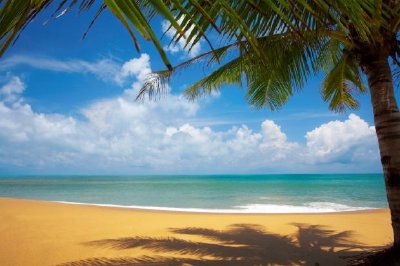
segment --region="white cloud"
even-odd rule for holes
[[[103,59],[93,62],[77,59],[73,59],[63,60],[45,57],[41,57],[24,55],[16,55],[3,60],[0,66],[0,70],[8,70],[16,67],[22,65],[28,66],[33,68],[57,72],[74,73],[86,73],[94,75],[104,81],[122,83],[126,77],[127,77],[131,74],[121,71],[121,65],[117,62],[111,59]]]
[[[136,80],[123,94],[117,97],[99,100],[81,109],[82,119],[60,114],[46,114],[37,112],[21,97],[26,87],[19,77],[12,77],[0,90],[0,169],[12,168],[21,171],[30,171],[98,173],[134,173],[149,172],[155,173],[192,172],[214,173],[225,172],[241,173],[246,172],[299,172],[322,171],[336,167],[335,171],[370,171],[379,167],[379,162],[374,129],[358,116],[351,114],[347,120],[328,122],[306,133],[306,144],[289,141],[281,127],[271,120],[262,121],[259,130],[253,130],[244,125],[221,131],[205,126],[196,126],[186,121],[196,119],[199,107],[198,103],[188,102],[180,96],[171,94],[157,102],[138,103],[133,100],[132,93],[143,82],[145,74],[151,71],[149,58],[146,54],[125,63],[118,74],[122,79],[130,77]]]
[[[353,154],[359,152],[359,148],[367,149],[365,152],[369,150],[376,150],[376,135],[374,127],[369,125],[363,120],[355,114],[350,114],[347,120],[343,121],[332,121],[321,126],[311,131],[306,133],[307,146],[314,158],[325,161],[340,157],[352,150]]]
[[[18,95],[22,93],[25,89],[25,84],[23,83],[19,77],[14,76],[9,79],[8,83],[7,83],[0,88],[0,96],[2,96],[2,97],[3,102],[13,103],[15,104],[19,104],[18,97],[19,99]]]
[[[25,85],[21,80],[19,77],[13,76],[13,78],[12,76],[7,84],[6,84],[0,89],[0,93],[4,95],[21,94],[25,89]]]
[[[261,126],[261,132],[263,137],[263,141],[260,147],[264,152],[269,152],[273,158],[278,159],[285,158],[289,153],[295,151],[293,150],[298,150],[299,145],[297,143],[289,142],[288,143],[286,134],[282,132],[280,127],[271,120],[265,120]]]
[[[165,50],[168,51],[173,54],[180,52],[184,52],[185,53],[190,57],[194,57],[200,54],[201,50],[201,42],[197,42],[194,46],[192,40],[188,45],[186,40],[182,37],[178,42],[174,42],[169,45],[164,47]],[[161,25],[162,27],[162,31],[171,39],[173,39],[176,33],[176,30],[172,27],[170,28],[171,23],[165,20],[163,20]],[[193,30],[193,26],[186,31],[185,36],[189,36],[192,30]],[[181,23],[183,19],[182,17],[178,22]]]
[[[147,76],[151,73],[150,62],[150,58],[148,54],[140,54],[142,55],[138,58],[134,58],[124,63],[121,68],[119,72],[115,75],[115,79],[119,84],[123,84],[124,81],[128,78],[130,78],[135,77],[140,84],[141,84],[146,80]]]

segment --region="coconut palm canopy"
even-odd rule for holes
[[[58,0],[30,0],[24,1],[0,0],[0,55],[17,39],[19,33],[43,9],[55,7],[54,17],[63,15],[76,6],[81,12],[97,6],[97,12],[94,21],[107,7],[128,30],[137,49],[139,49],[137,34],[153,42],[166,66],[166,70],[152,73],[138,97],[160,95],[172,74],[195,62],[204,62],[213,71],[186,89],[186,95],[191,98],[211,93],[226,84],[244,85],[249,103],[257,107],[267,107],[274,109],[281,108],[295,90],[301,89],[310,77],[317,73],[325,73],[322,89],[322,96],[333,110],[340,111],[358,106],[356,95],[367,90],[362,81],[368,81],[374,112],[375,125],[378,138],[394,232],[394,246],[400,249],[400,133],[400,116],[394,95],[393,80],[398,80],[400,71],[400,0],[367,0],[359,1],[337,0],[250,0],[243,1],[210,0],[144,0],[130,1],[104,0],[99,7],[94,0]],[[209,43],[210,51],[176,66],[171,65],[162,47],[149,22],[155,16],[160,16],[169,21],[175,33],[173,43],[184,38],[189,49],[203,38]],[[217,46],[206,38],[211,34],[218,34],[220,41]]]
[[[280,108],[288,99],[294,90],[302,88],[310,76],[321,71],[326,73],[322,93],[324,100],[328,101],[331,109],[341,111],[346,107],[355,109],[358,105],[354,95],[366,90],[361,78],[359,64],[366,51],[366,47],[381,47],[383,43],[389,44],[386,48],[393,60],[394,73],[399,73],[399,42],[397,38],[400,22],[400,6],[394,1],[327,1],[323,0],[309,1],[290,1],[284,0],[264,1],[118,1],[105,0],[98,10],[93,21],[107,8],[115,15],[128,30],[133,40],[135,47],[139,50],[138,34],[154,43],[168,69],[154,74],[143,89],[140,96],[159,94],[170,76],[177,70],[192,63],[202,60],[209,65],[218,64],[216,70],[188,88],[186,92],[191,99],[203,94],[208,94],[226,84],[242,84],[244,80],[248,91],[247,96],[250,103],[258,107],[268,106],[272,109]],[[96,2],[92,0],[72,1],[50,1],[46,0],[26,1],[2,1],[0,34],[1,38],[1,55],[15,41],[23,28],[43,9],[56,6],[53,17],[59,16],[76,7],[83,11],[90,9]],[[149,22],[154,15],[160,15],[169,21],[176,32],[173,42],[185,38],[190,48],[203,38],[209,43],[210,51],[173,68]],[[213,31],[220,33],[222,46],[215,48],[206,37]]]

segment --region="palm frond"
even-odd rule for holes
[[[144,100],[147,96],[149,100],[153,99],[157,99],[164,95],[166,95],[168,91],[168,85],[172,76],[174,72],[170,70],[164,70],[162,71],[158,71],[150,73],[147,78],[140,90],[136,98],[137,101]]]
[[[339,112],[344,111],[346,107],[351,109],[355,109],[360,105],[353,96],[354,93],[364,93],[366,89],[361,79],[359,70],[355,61],[350,54],[345,51],[337,58],[337,62],[335,63],[330,71],[326,76],[323,83],[322,94],[324,100],[329,102],[330,109]]]
[[[241,86],[243,81],[247,82],[249,89],[247,96],[250,103],[257,107],[268,106],[272,109],[280,108],[287,100],[294,90],[303,87],[310,73],[317,72],[320,68],[318,61],[318,55],[325,46],[326,39],[317,37],[312,32],[300,38],[295,32],[277,34],[257,39],[264,51],[264,57],[261,61],[251,48],[251,44],[246,41],[237,42],[200,55],[180,64],[171,71],[162,71],[151,74],[139,94],[138,98],[142,99],[145,94],[153,97],[166,88],[165,84],[175,72],[193,64],[203,61],[207,67],[212,67],[222,59],[228,56],[229,60],[218,67],[208,75],[191,86],[185,91],[185,95],[192,100],[198,97],[212,93],[227,84],[235,84]]]
[[[195,83],[185,90],[185,95],[188,99],[193,100],[201,96],[205,95],[209,95],[218,90],[224,85],[228,84],[232,84],[241,85],[242,81],[242,74],[245,66],[249,59],[244,56],[239,56],[225,64],[221,66],[216,70],[199,81]]]
[[[166,19],[177,32],[172,41],[178,41],[184,37],[189,49],[203,38],[207,40],[212,50],[214,49],[206,34],[208,30],[214,30],[219,34],[226,44],[245,40],[250,48],[262,61],[265,57],[263,48],[259,40],[263,37],[274,35],[278,33],[294,33],[301,37],[308,31],[329,31],[355,35],[363,42],[371,43],[382,41],[376,37],[381,35],[382,27],[389,30],[397,29],[400,23],[399,16],[396,10],[400,10],[398,6],[391,6],[385,2],[372,0],[358,1],[339,0],[335,1],[319,0],[305,0],[293,1],[289,0],[239,1],[218,0],[212,1],[184,0],[162,1],[154,0],[128,1],[104,0],[105,6],[118,18],[128,31],[132,38],[137,49],[139,45],[134,30],[138,31],[144,38],[152,41],[167,67],[171,69],[170,63],[158,39],[149,23],[149,19],[156,15],[160,16]],[[17,37],[20,31],[40,12],[51,4],[57,3],[56,12],[66,13],[76,6],[81,10],[89,10],[96,2],[92,0],[56,0],[18,1],[6,0],[1,2],[0,21],[1,55]],[[96,17],[102,12],[97,12]]]
[[[139,32],[144,38],[153,42],[162,59],[164,63],[168,69],[172,69],[172,66],[160,42],[149,23],[147,19],[142,12],[138,4],[134,1],[126,1],[104,0],[104,2],[111,11],[121,22],[129,32],[136,44],[136,38],[133,32],[133,28],[139,31]],[[151,1],[154,9],[155,9],[163,16],[174,25],[175,29],[181,34],[183,34],[183,31],[178,24],[171,13],[162,1]]]
[[[0,10],[0,42],[1,40],[0,49],[0,56],[2,56],[5,51],[17,38],[19,33],[26,25],[28,23],[37,16],[38,13],[49,5],[48,1],[36,1],[32,4],[31,1],[7,1],[1,4],[3,4]]]
[[[365,91],[361,80],[357,63],[363,47],[382,47],[382,43],[389,41],[397,41],[400,24],[400,3],[396,1],[368,0],[360,1],[336,0],[261,0],[236,1],[220,0],[210,1],[188,0],[180,1],[176,0],[162,1],[154,0],[128,1],[104,0],[89,28],[105,8],[109,9],[129,32],[137,49],[139,49],[138,33],[144,38],[153,42],[168,70],[153,73],[140,92],[139,98],[146,94],[155,96],[166,91],[166,84],[175,72],[202,60],[212,69],[211,73],[191,86],[185,93],[192,99],[219,89],[226,84],[241,84],[245,81],[248,87],[247,97],[250,103],[257,107],[267,106],[273,109],[280,108],[295,90],[302,88],[312,74],[322,70],[327,73],[322,92],[323,98],[330,103],[330,108],[338,111],[359,106],[352,94]],[[77,6],[80,11],[89,10],[95,4],[94,0],[30,0],[24,1],[0,0],[0,56],[17,38],[22,29],[43,10],[55,3],[55,12],[52,17],[63,15]],[[172,42],[177,42],[185,38],[186,46],[189,50],[203,38],[208,42],[211,50],[173,68],[159,40],[150,24],[150,20],[157,15],[166,19],[175,31]],[[207,35],[211,31],[217,32],[221,42],[221,47],[214,48]]]
[[[229,53],[239,46],[239,43],[234,43],[219,48],[214,50],[209,51],[196,56],[176,66],[171,70],[156,71],[149,74],[144,84],[137,95],[136,100],[142,100],[146,97],[151,100],[154,99],[158,99],[161,95],[165,95],[168,90],[168,84],[172,76],[182,71],[195,64],[198,64],[205,61],[207,67],[211,67],[227,57]]]
[[[85,39],[88,33],[93,26],[94,24],[102,13],[107,7],[105,4],[102,4],[97,11],[94,16],[86,30],[83,35],[82,39]],[[135,45],[136,49],[140,48],[138,46],[138,45]],[[85,7],[82,8],[86,9]]]

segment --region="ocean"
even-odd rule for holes
[[[228,213],[310,213],[363,210],[387,207],[383,178],[382,174],[286,174],[284,175],[204,175],[150,176],[42,176],[0,177],[0,197],[7,197],[53,201],[74,204],[86,204],[158,210]]]

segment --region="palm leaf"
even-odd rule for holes
[[[136,100],[143,100],[147,95],[149,99],[158,99],[161,95],[165,95],[167,91],[168,84],[172,76],[178,72],[182,71],[195,64],[202,62],[206,62],[207,67],[211,67],[215,64],[220,62],[220,60],[224,59],[230,52],[239,46],[239,43],[233,43],[201,54],[181,63],[173,68],[172,70],[164,70],[153,72],[148,76],[144,84],[137,95]]]
[[[188,99],[193,100],[203,95],[209,95],[218,90],[224,85],[228,84],[232,84],[241,85],[242,81],[242,74],[245,66],[249,59],[245,56],[239,56],[225,64],[220,67],[204,78],[190,86],[189,88],[185,89],[185,94]]]
[[[248,88],[247,98],[251,104],[257,107],[267,106],[272,109],[280,108],[288,99],[295,89],[302,88],[310,74],[321,69],[318,56],[325,47],[325,39],[314,38],[314,34],[308,34],[301,38],[294,38],[295,33],[284,33],[257,39],[264,51],[264,60],[260,61],[248,42],[244,41],[232,44],[198,56],[179,65],[172,71],[162,71],[151,74],[142,89],[138,97],[142,98],[146,93],[151,98],[164,90],[171,76],[178,70],[200,61],[205,61],[207,66],[211,67],[218,62],[217,58],[222,59],[230,53],[229,60],[218,67],[209,74],[185,90],[185,94],[190,100],[215,92],[225,85],[234,84],[241,86],[244,78]]]
[[[329,105],[330,109],[340,112],[347,108],[353,109],[357,108],[359,104],[355,99],[352,94],[356,92],[360,92],[362,93],[366,91],[366,89],[363,84],[356,64],[354,60],[350,54],[345,52],[339,57],[337,62],[331,70],[326,76],[324,80],[322,92],[323,99],[326,101],[329,101]]]

